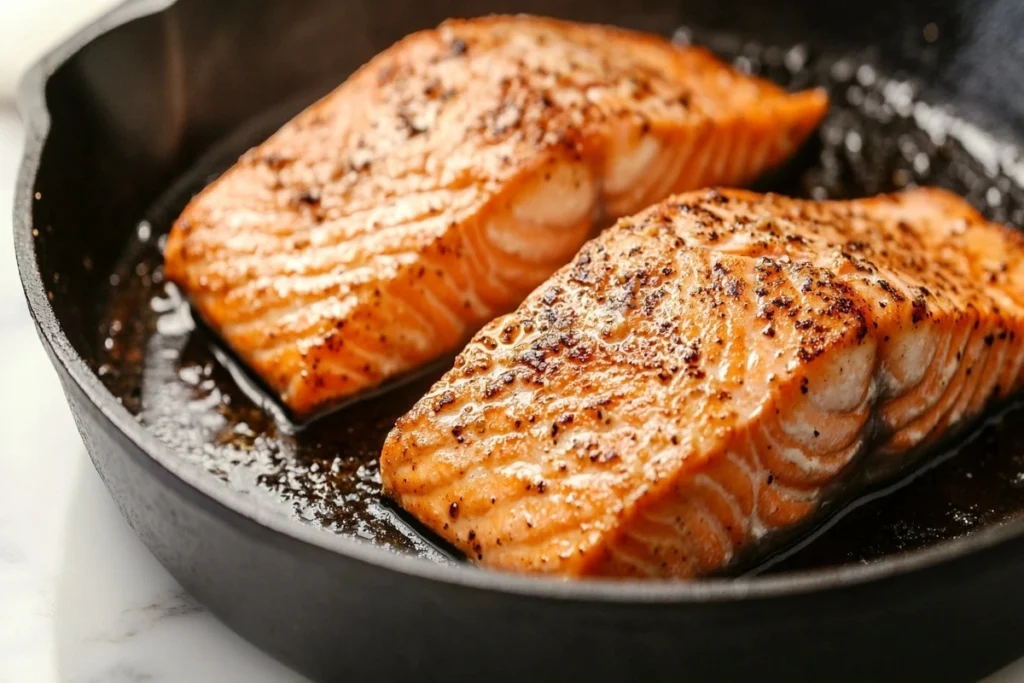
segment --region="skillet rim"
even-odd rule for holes
[[[36,245],[32,233],[35,183],[51,122],[45,94],[49,78],[63,64],[89,44],[118,27],[144,17],[161,14],[179,0],[125,0],[73,34],[36,61],[20,79],[17,101],[26,132],[18,173],[13,206],[15,253],[20,278],[32,319],[56,369],[62,369],[103,418],[144,455],[202,498],[213,514],[233,513],[246,521],[313,548],[402,575],[466,588],[535,598],[613,604],[706,604],[789,597],[857,586],[933,568],[1024,537],[1024,517],[937,543],[928,547],[864,564],[805,570],[770,576],[702,579],[698,581],[577,579],[524,576],[477,568],[466,564],[442,565],[423,558],[394,553],[361,540],[315,527],[233,490],[190,465],[142,425],[109,392],[70,343],[47,296],[38,263]]]

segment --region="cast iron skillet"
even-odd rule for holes
[[[319,680],[566,680],[575,675],[601,680],[973,680],[1024,654],[1024,518],[862,566],[686,583],[562,582],[517,577],[393,553],[300,522],[184,463],[171,448],[140,426],[97,378],[97,298],[104,296],[107,278],[143,210],[210,145],[253,115],[301,93],[324,92],[375,53],[403,35],[451,16],[523,11],[668,33],[681,24],[721,27],[785,44],[836,47],[874,46],[879,60],[910,73],[973,121],[1010,139],[1024,123],[1024,11],[1012,0],[786,2],[655,0],[619,4],[594,0],[368,0],[284,2],[267,0],[132,0],[94,23],[42,60],[25,78],[20,98],[29,134],[15,201],[16,251],[28,302],[94,464],[137,534],[181,583],[231,627],[278,658]],[[907,36],[930,24],[942,35],[941,48],[917,55],[905,49]]]

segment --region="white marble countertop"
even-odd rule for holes
[[[11,199],[21,142],[21,125],[4,94],[15,65],[4,61],[3,49],[11,45],[0,36],[0,377],[5,378],[5,390],[0,393],[0,683],[115,683],[144,682],[291,683],[305,680],[240,639],[188,597],[134,536],[94,471],[74,425],[55,374],[41,346],[27,312],[17,274],[10,231]],[[988,680],[992,683],[1024,683],[1023,660]],[[8,10],[17,3],[0,0],[0,10]],[[56,0],[40,1],[37,6],[61,4]]]

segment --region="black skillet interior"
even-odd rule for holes
[[[229,393],[237,406],[247,401],[220,369],[209,384],[209,349],[199,335],[153,335],[157,317],[148,300],[162,294],[153,279],[156,237],[187,195],[242,150],[402,35],[449,17],[515,10],[614,24],[670,35],[686,25],[686,35],[800,87],[806,69],[792,68],[792,61],[851,71],[843,78],[869,97],[880,73],[909,79],[926,102],[940,102],[1000,140],[1012,140],[1024,117],[1024,39],[1018,36],[1024,9],[1012,0],[913,2],[667,2],[428,2],[311,0],[300,5],[265,0],[182,0],[159,13],[114,29],[75,53],[45,81],[51,123],[34,178],[24,178],[22,228],[36,233],[18,244],[22,270],[34,256],[45,291],[25,285],[45,338],[62,364],[72,351],[118,395],[117,400],[180,450],[203,449],[208,432],[160,417],[209,398],[211,392],[175,396],[180,381]],[[235,517],[148,459],[152,446],[109,422],[115,399],[81,390],[74,368],[62,375],[90,453],[122,508],[155,553],[187,586],[238,630],[296,666],[326,679],[335,675],[330,644],[309,642],[316,629],[357,644],[350,622],[332,626],[330,608],[369,609],[336,580],[344,575],[369,596],[401,581],[383,570],[368,579],[370,567],[310,547]],[[339,418],[361,426],[314,439],[313,453],[285,435],[267,460],[252,443],[273,427],[254,405],[215,426],[251,455],[224,466],[212,458],[193,458],[216,488],[241,488],[233,471],[257,468],[264,486],[244,490],[251,497],[266,489],[304,499],[300,513],[348,535],[366,537],[443,562],[447,560],[384,509],[358,510],[373,486],[372,453],[389,422],[422,388],[422,382]],[[1011,427],[982,431],[977,455],[995,464],[949,462],[939,491],[859,510],[782,568],[796,569],[869,559],[1005,520],[1024,508],[1024,444]],[[828,128],[789,172],[769,181],[769,186],[808,194],[818,185],[834,195],[886,190],[901,167],[912,175],[923,151],[929,164],[946,163],[954,172],[936,173],[997,219],[1021,222],[1011,154],[1004,146],[994,169],[984,169],[987,158],[960,165],[960,150],[900,149],[895,127],[864,132],[859,144],[847,138],[847,107],[841,107],[831,143]],[[413,638],[403,659],[364,642],[368,664],[350,663],[348,671],[410,672],[430,654],[454,671],[487,670],[481,653],[497,656],[493,642],[464,657],[422,630],[467,623],[479,618],[549,618],[531,638],[512,625],[507,635],[558,657],[536,638],[585,622],[589,597],[576,596],[576,610],[554,613],[526,598],[470,596],[406,577],[401,589],[419,610],[450,594],[454,601],[430,622],[408,608],[394,610],[394,618],[414,616],[404,631],[377,615],[364,623]],[[737,618],[752,638],[773,621],[767,602],[746,612],[734,605],[711,614],[702,606],[669,615],[651,605],[601,611],[595,642],[615,642],[629,623],[643,623],[648,643],[630,641],[631,653],[594,657],[591,666],[606,677],[627,670],[638,652],[658,657],[659,648],[697,628],[737,628]],[[974,675],[1023,651],[1005,636],[1019,589],[990,614],[988,643],[959,657],[959,669],[939,657],[936,671]],[[792,596],[793,622],[720,671],[748,671],[770,644],[784,646],[825,606],[849,609],[848,597],[813,602]],[[911,621],[924,620],[929,609],[958,616],[1003,585],[995,579],[949,605],[922,594],[892,611]],[[859,642],[872,648],[872,638],[843,640],[845,630],[834,628],[833,640],[801,668],[788,663],[779,670],[810,673]],[[836,149],[866,148],[856,161],[844,155],[831,179],[799,170],[830,146]],[[329,476],[308,466],[333,463],[332,449],[352,455],[342,466],[353,490],[322,489]],[[953,498],[969,514],[955,534],[936,528],[935,503]],[[896,661],[899,653],[882,649],[839,678]],[[725,652],[728,640],[712,634],[685,652]],[[906,680],[927,669],[909,646],[906,667],[891,669]],[[305,588],[280,584],[289,571],[311,576]],[[940,587],[957,572],[955,562],[943,577],[910,585]],[[750,41],[781,48],[773,58],[747,48]],[[144,357],[164,352],[178,364],[148,365]],[[863,631],[880,612],[852,613]],[[714,674],[713,665],[694,663],[694,677]],[[301,468],[280,465],[297,454],[306,458]],[[590,653],[577,637],[565,652]],[[189,359],[194,375],[182,379],[181,358]],[[50,305],[59,330],[38,312]],[[658,664],[644,664],[655,678],[668,671]],[[296,520],[286,535],[306,539]],[[920,525],[908,531],[905,520],[916,515]],[[893,167],[887,159],[902,154],[905,163]],[[938,512],[947,528],[952,507]],[[141,12],[156,3],[128,3]],[[844,62],[837,68],[835,55],[857,56]],[[1013,407],[1002,423],[1020,418]],[[882,163],[885,180],[871,169]]]

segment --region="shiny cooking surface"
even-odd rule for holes
[[[159,247],[164,233],[187,199],[242,152],[284,122],[282,115],[270,111],[243,132],[219,144],[193,171],[179,181],[143,217],[118,269],[110,277],[110,295],[99,332],[105,355],[97,369],[104,382],[145,425],[191,463],[274,505],[285,505],[304,520],[402,552],[412,552],[443,562],[454,559],[380,499],[377,454],[391,425],[443,371],[444,363],[381,395],[340,410],[293,434],[259,406],[266,399],[202,328],[197,330],[179,293],[161,280]],[[992,137],[945,111],[939,102],[919,101],[912,82],[892,79],[862,55],[813,55],[805,47],[745,44],[731,36],[698,34],[681,28],[675,38],[707,45],[742,69],[765,75],[793,90],[819,84],[829,87],[833,109],[817,136],[790,166],[759,184],[758,188],[818,199],[863,196],[919,184],[937,184],[964,195],[991,219],[1024,224],[1024,191],[993,163],[1001,148]],[[1008,519],[1024,505],[1024,435],[1015,427],[1024,416],[1023,405],[1012,405],[994,413],[990,419],[937,458],[940,462],[908,484],[872,495],[795,552],[763,569],[772,572],[869,561],[891,553],[914,549]]]

